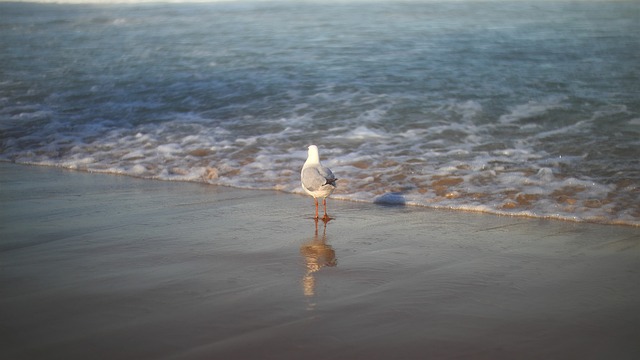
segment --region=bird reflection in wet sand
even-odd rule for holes
[[[306,271],[302,281],[304,295],[308,297],[313,297],[315,294],[315,273],[324,267],[333,267],[337,265],[337,261],[334,250],[330,245],[326,244],[326,228],[327,224],[330,220],[319,219],[315,219],[315,231],[313,239],[305,243],[301,246],[300,251],[304,258],[306,267]],[[323,226],[323,230],[321,235],[319,235],[318,228],[318,222],[322,220]]]

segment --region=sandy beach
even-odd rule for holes
[[[640,228],[599,225],[329,200],[330,223],[315,223],[312,198],[271,191],[257,191],[190,183],[154,181],[3,163],[0,167],[0,358],[6,359],[493,359],[636,359],[640,357]]]

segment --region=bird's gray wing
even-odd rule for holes
[[[335,185],[335,181],[337,180],[335,176],[330,169],[323,166],[320,166],[318,169],[319,174],[325,178],[327,184]]]
[[[320,189],[324,185],[327,183],[327,179],[321,173],[318,168],[314,167],[304,168],[301,175],[302,185],[303,183],[304,187],[311,191],[315,191]]]

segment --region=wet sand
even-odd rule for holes
[[[57,169],[0,164],[0,357],[7,359],[455,359],[636,359],[640,357],[640,228],[586,224],[329,200],[329,213],[336,218],[327,223],[314,223],[312,198],[276,192],[242,190],[208,185],[141,180],[127,177],[71,172]]]

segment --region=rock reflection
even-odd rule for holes
[[[308,297],[313,297],[315,294],[315,273],[324,267],[333,267],[337,265],[337,261],[334,250],[330,245],[326,244],[326,231],[327,223],[331,220],[315,219],[315,232],[313,238],[302,245],[300,251],[304,258],[306,267],[306,271],[302,281],[304,295]],[[319,221],[323,222],[323,230],[321,235],[319,235]]]

